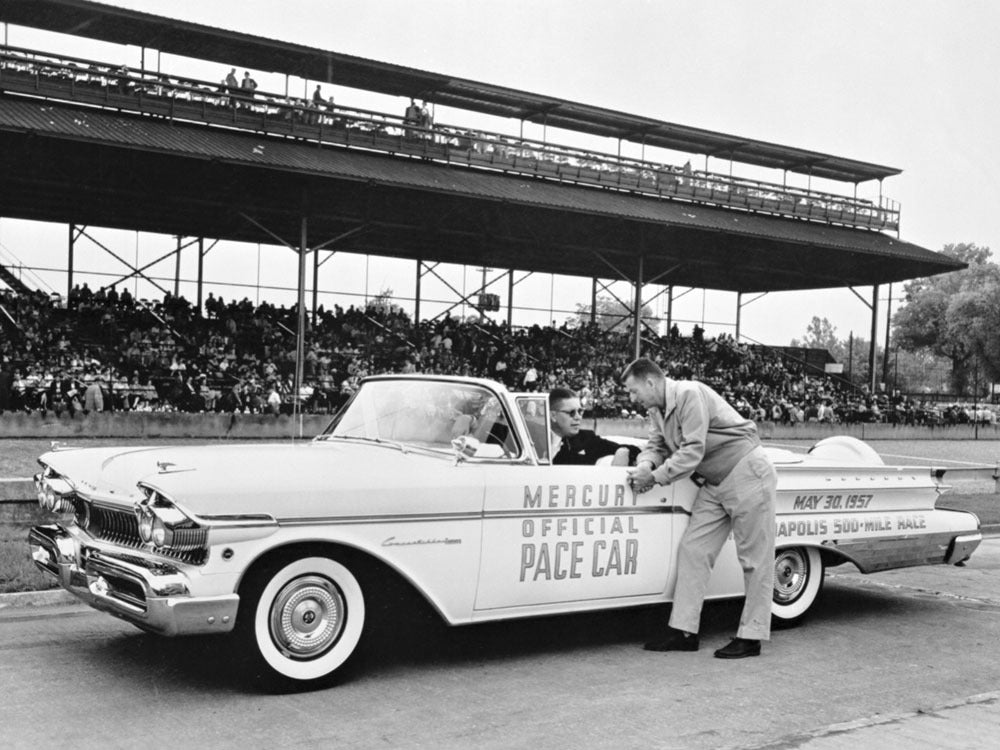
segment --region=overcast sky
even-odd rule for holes
[[[504,85],[675,122],[898,167],[904,174],[886,180],[884,194],[902,203],[902,239],[936,251],[949,242],[972,242],[1000,249],[998,101],[1000,3],[906,0],[803,2],[587,0],[391,0],[285,0],[278,2],[211,0],[118,0],[114,4],[384,61]],[[868,337],[869,311],[849,290],[772,294],[744,308],[743,333],[756,340],[779,345],[802,335],[813,314],[829,318],[844,339],[851,330]],[[65,227],[28,230],[5,218],[0,224],[0,245],[24,258],[32,244],[65,243]],[[678,305],[679,316],[733,322],[735,295],[695,293]],[[380,268],[370,287],[391,286],[401,294],[412,293],[412,273]],[[545,296],[589,298],[588,284],[545,280]],[[10,27],[10,45],[63,44]],[[340,104],[365,103],[359,92],[330,88]],[[192,73],[216,80],[226,73],[213,64]],[[344,259],[340,277],[363,273]],[[261,73],[268,88],[284,84]],[[164,59],[164,70],[181,64]]]

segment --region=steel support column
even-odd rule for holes
[[[75,230],[75,224],[68,224],[69,231],[68,236],[68,253],[67,276],[67,304],[73,288],[74,262]]]
[[[888,385],[889,375],[889,353],[891,329],[892,293],[892,285],[890,282],[887,303],[886,324],[882,376],[882,382]]]
[[[175,263],[174,297],[176,298],[180,297],[180,286],[181,264],[182,236],[177,234],[177,243]]]
[[[313,283],[312,294],[311,317],[313,327],[315,328],[317,321],[318,299],[318,295],[319,279],[318,281],[320,263],[319,262],[319,249],[313,250]]]
[[[301,412],[301,405],[299,399],[304,379],[304,366],[306,326],[305,292],[306,276],[306,257],[308,244],[307,225],[307,218],[304,214],[301,219],[301,225],[298,264],[298,283],[297,308],[298,318],[296,348],[296,357],[293,402],[293,409],[296,416]]]
[[[423,261],[419,258],[416,262],[415,295],[414,325],[419,324],[420,320],[421,280],[422,282],[422,267]]]
[[[592,277],[591,307],[590,316],[590,322],[592,325],[596,322],[597,296],[597,291],[598,281],[596,277]]]
[[[508,271],[508,301],[507,322],[508,328],[512,328],[513,306],[514,288],[515,284],[514,279],[514,270],[513,268]]]
[[[766,296],[769,293],[765,292],[759,294],[746,302],[743,302],[743,292],[737,292],[737,310],[735,330],[735,339],[738,343],[741,335],[741,314],[742,308]]]
[[[641,323],[642,291],[644,283],[644,257],[640,255],[638,261],[637,276],[634,287],[635,288],[633,318],[634,338],[634,357],[638,359],[641,355]]]
[[[198,314],[201,315],[203,307],[203,292],[204,270],[204,238],[199,236],[197,248],[197,284],[196,297]]]
[[[879,285],[873,285],[871,309],[872,313],[871,324],[871,336],[869,356],[869,384],[871,393],[874,395],[876,391],[876,370],[877,332],[878,301]]]
[[[668,333],[672,327],[673,323],[673,313],[674,291],[674,287],[672,284],[668,286],[667,322]]]

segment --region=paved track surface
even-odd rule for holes
[[[161,639],[80,606],[0,609],[0,724],[4,748],[72,747],[133,748],[153,743],[184,747],[370,747],[733,748],[982,747],[994,743],[1000,723],[1000,664],[993,654],[1000,637],[1000,539],[988,539],[966,568],[920,568],[862,577],[850,568],[833,568],[812,618],[800,628],[778,631],[760,658],[731,662],[713,659],[710,651],[728,641],[738,615],[739,603],[711,604],[705,611],[702,650],[693,654],[654,654],[639,648],[648,631],[665,618],[665,608],[564,617],[454,629],[428,624],[398,629],[337,688],[295,695],[268,695],[234,678],[226,649],[214,639]]]

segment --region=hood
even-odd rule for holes
[[[461,511],[481,508],[482,490],[450,492],[473,483],[472,472],[458,471],[450,457],[407,452],[389,446],[338,441],[321,441],[297,444],[238,444],[141,448],[98,448],[60,451],[46,454],[40,459],[69,480],[84,494],[99,494],[108,501],[119,497],[129,506],[142,496],[135,484],[141,480],[175,502],[182,510],[200,516],[266,514],[281,518],[309,518],[374,513],[400,513],[414,493],[431,495],[447,484],[452,500],[447,506],[462,505]],[[448,472],[457,473],[451,480],[445,479]]]

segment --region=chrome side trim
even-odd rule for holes
[[[406,523],[436,521],[456,521],[479,520],[484,516],[479,512],[474,511],[468,512],[441,514],[397,514],[375,515],[331,516],[277,518],[278,526],[289,526],[333,524],[400,523]]]
[[[604,506],[593,508],[526,509],[434,514],[399,514],[301,517],[276,518],[278,525],[287,526],[334,524],[403,523],[480,520],[490,520],[506,518],[535,518],[607,515],[691,514],[679,506],[664,505],[639,507],[625,506]]]
[[[659,506],[643,506],[639,507],[625,506],[602,506],[595,508],[524,509],[485,512],[484,518],[535,518],[558,517],[576,517],[602,515],[609,516],[636,515],[669,514],[681,513],[691,515],[680,506],[668,505]]]

